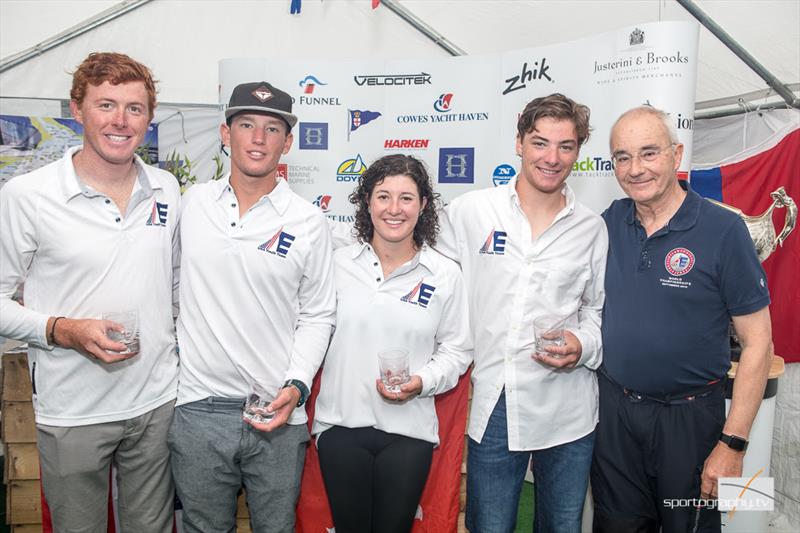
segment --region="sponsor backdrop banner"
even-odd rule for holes
[[[388,153],[410,153],[425,161],[444,202],[472,189],[503,185],[520,170],[515,150],[516,120],[525,105],[534,98],[558,91],[592,108],[593,135],[583,149],[569,180],[580,200],[599,213],[622,194],[612,172],[607,136],[615,118],[630,107],[648,103],[670,113],[686,149],[681,169],[684,178],[690,168],[697,59],[698,25],[684,22],[664,22],[630,27],[578,41],[492,54],[439,59],[338,61],[252,58],[225,59],[220,62],[220,103],[226,105],[236,84],[264,80],[291,94],[299,121],[294,130],[294,143],[279,172],[299,194],[318,205],[331,220],[351,222],[352,210],[348,198],[359,176],[371,162]],[[437,404],[440,420],[454,423],[440,423],[441,446],[434,452],[434,464],[415,521],[414,532],[456,531],[458,510],[457,499],[466,412],[465,379],[457,390]],[[298,531],[313,533],[331,531],[333,526],[326,501],[314,445],[309,447],[298,513]]]

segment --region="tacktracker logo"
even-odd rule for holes
[[[553,81],[548,72],[551,66],[547,64],[547,60],[544,56],[541,60],[531,62],[531,67],[529,67],[529,62],[524,62],[521,68],[521,72],[504,80],[507,85],[501,95],[505,95],[518,90],[526,88],[527,84],[544,79],[552,83]]]
[[[386,139],[384,143],[384,149],[426,149],[429,147],[430,139]]]
[[[154,200],[149,217],[146,222],[146,226],[159,226],[163,227],[166,226],[168,215],[168,204],[159,202]]]
[[[446,93],[440,95],[434,102],[433,106],[436,111],[442,113],[451,111],[451,102],[453,97],[453,93]]]
[[[494,169],[492,179],[494,187],[495,186],[505,185],[509,183],[512,178],[516,175],[516,170],[511,165],[507,164],[501,164]]]
[[[328,150],[328,123],[304,122],[300,122],[298,135],[299,139],[299,149],[304,150]]]
[[[367,167],[359,153],[355,158],[345,160],[338,166],[336,181],[347,182],[353,182],[358,181],[359,177],[364,173]]]
[[[494,255],[504,255],[507,242],[507,232],[493,229],[490,232],[482,247],[479,250],[479,254]]]
[[[439,151],[439,183],[448,183],[455,184],[474,183],[474,148],[441,148]]]
[[[431,75],[427,73],[421,72],[417,74],[391,74],[369,75],[355,75],[353,79],[356,85],[360,87],[365,86],[414,86],[431,84]]]
[[[410,292],[400,298],[401,301],[424,308],[427,308],[436,289],[435,287],[424,283],[424,279],[423,277]]]
[[[313,94],[315,87],[319,85],[323,86],[328,84],[317,79],[314,75],[307,75],[304,79],[299,81],[299,86],[304,89],[304,94]]]
[[[295,240],[295,236],[283,231],[283,227],[281,227],[269,240],[258,246],[258,250],[276,255],[282,258],[286,257],[292,245]]]
[[[329,206],[332,196],[330,195],[319,195],[313,202],[314,205],[320,208],[323,213],[329,212]]]

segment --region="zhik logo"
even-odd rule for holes
[[[504,95],[517,90],[525,88],[527,83],[545,78],[552,83],[553,79],[547,73],[550,67],[546,62],[546,58],[541,58],[541,64],[538,62],[533,62],[533,70],[528,69],[528,62],[523,63],[521,74],[513,76],[505,80],[508,85],[502,93]]]
[[[424,277],[409,293],[400,298],[401,301],[405,302],[425,308],[428,306],[435,290],[436,287],[423,283]],[[417,301],[414,301],[415,297]]]
[[[304,150],[328,150],[328,123],[304,122],[300,122],[299,127],[299,149]]]
[[[278,256],[284,258],[286,257],[296,237],[283,231],[283,227],[281,227],[269,240],[258,246],[258,250],[264,251]]]
[[[166,226],[168,210],[168,204],[159,202],[154,200],[150,215],[146,223],[147,226]]]
[[[504,255],[506,243],[507,243],[507,232],[503,231],[497,231],[493,228],[490,232],[488,237],[479,251],[479,254],[496,255]]]

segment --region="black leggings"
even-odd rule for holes
[[[433,444],[426,441],[388,433],[370,427],[362,428],[348,428],[334,425],[318,437],[318,453],[323,477],[337,533],[408,533],[411,529],[421,495],[426,482],[432,458]]]

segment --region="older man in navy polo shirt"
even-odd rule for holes
[[[720,514],[701,505],[701,499],[716,498],[718,477],[740,477],[748,435],[763,394],[772,351],[768,293],[764,273],[744,223],[737,216],[709,203],[676,179],[683,152],[668,114],[650,107],[639,107],[622,114],[612,129],[610,145],[618,182],[629,198],[613,202],[604,214],[610,240],[606,277],[606,298],[602,326],[604,361],[599,382],[600,410],[591,479],[595,501],[595,532],[720,531]],[[728,327],[731,319],[743,347],[729,415],[726,420],[723,383],[730,364]],[[666,508],[666,499],[694,500],[697,504],[681,508]]]

